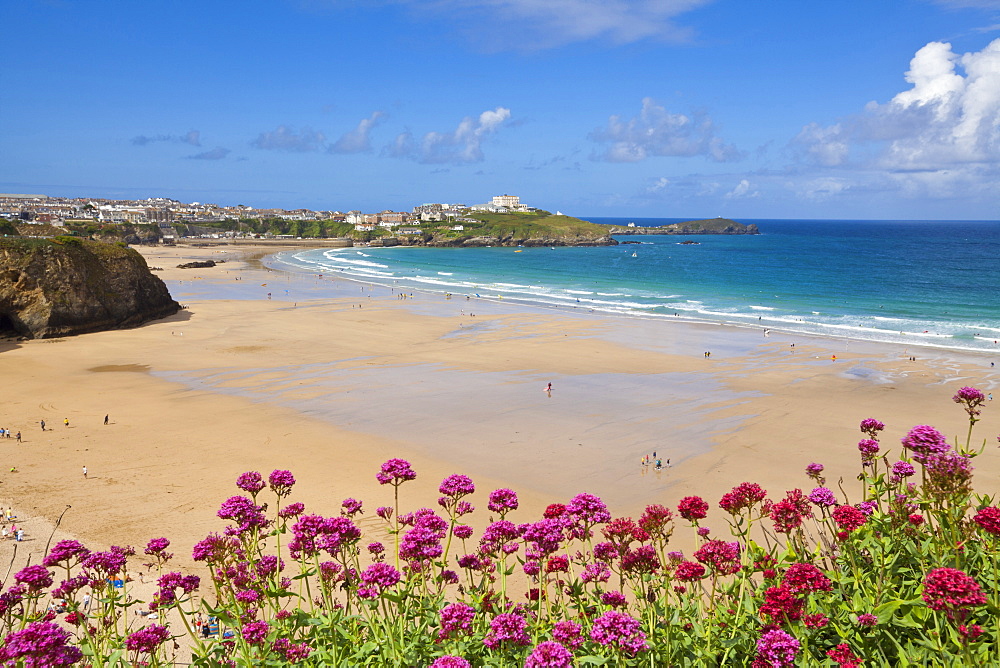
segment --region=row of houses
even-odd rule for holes
[[[344,213],[339,211],[287,210],[274,208],[260,209],[244,205],[228,206],[195,202],[187,204],[168,198],[150,198],[142,200],[114,200],[95,198],[56,198],[40,195],[0,194],[0,217],[60,225],[68,221],[91,221],[113,224],[156,224],[164,228],[179,222],[193,224],[215,222],[228,219],[280,219],[301,221],[330,220],[352,224],[358,231],[372,231],[378,228],[397,229],[400,234],[420,234],[419,227],[408,227],[423,222],[452,222],[452,230],[464,230],[463,223],[473,221],[465,215],[468,209],[501,213],[533,210],[521,203],[518,195],[495,195],[489,203],[468,207],[464,204],[430,203],[416,206],[409,212],[386,210],[376,213],[365,213],[355,210]]]

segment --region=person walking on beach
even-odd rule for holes
[[[69,422],[68,418],[64,418],[64,424],[67,428],[69,426]]]
[[[87,479],[88,475],[88,470],[86,465],[84,465],[82,469],[84,479]]]
[[[19,430],[16,435],[17,442],[20,443],[21,443],[21,433]]]
[[[106,427],[109,423],[109,416],[107,413],[104,418],[104,424]]]
[[[45,420],[41,420],[40,422],[41,430],[44,431],[45,431]]]

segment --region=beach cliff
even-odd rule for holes
[[[137,252],[120,244],[108,244],[68,237],[50,239],[0,239],[0,334],[29,338],[45,338],[132,327],[176,313],[181,307],[171,297],[164,283],[151,273],[143,257]]]

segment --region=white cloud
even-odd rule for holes
[[[222,147],[216,147],[211,150],[189,156],[188,157],[189,159],[204,160],[221,160],[228,156],[231,151],[229,149]]]
[[[163,135],[149,136],[141,135],[134,137],[131,141],[132,144],[142,146],[156,142],[174,142],[185,143],[194,146],[201,146],[200,139],[200,132],[196,130],[192,130],[182,135]]]
[[[792,145],[806,162],[827,166],[848,165],[864,165],[889,170],[923,171],[977,164],[994,164],[1000,161],[1000,38],[980,51],[959,55],[953,52],[950,43],[931,42],[919,50],[911,61],[904,78],[913,87],[899,93],[885,104],[869,103],[861,113],[828,127],[810,124],[793,140]]]
[[[664,107],[657,105],[653,98],[643,98],[640,114],[626,121],[616,114],[611,116],[606,127],[594,130],[589,136],[591,140],[608,146],[595,158],[610,162],[638,162],[654,156],[667,156],[684,157],[703,156],[717,162],[725,162],[742,158],[743,154],[732,144],[725,144],[717,137],[711,120],[704,113],[691,117],[681,114],[671,114]]]
[[[496,132],[511,116],[510,110],[502,106],[495,109],[482,112],[477,118],[467,117],[462,120],[454,131],[445,133],[433,132],[426,133],[419,142],[415,141],[412,134],[408,131],[397,136],[393,143],[383,148],[383,154],[395,157],[408,157],[423,163],[436,164],[463,164],[481,162],[484,158],[481,147],[486,137]]]
[[[731,199],[751,197],[759,197],[760,193],[752,188],[750,181],[747,179],[741,179],[740,181],[734,189],[723,196],[727,199]]]
[[[380,111],[374,111],[370,117],[362,119],[354,129],[346,133],[330,146],[328,150],[332,153],[357,153],[370,152],[372,148],[370,137],[371,130],[375,127],[385,118],[386,114]]]
[[[513,49],[526,50],[554,47],[575,42],[598,39],[623,44],[651,38],[675,42],[690,41],[693,31],[674,22],[677,17],[695,8],[709,4],[713,0],[434,0],[386,0],[387,4],[404,6],[419,19],[427,16],[453,23],[481,46],[503,50]],[[334,4],[344,5],[353,4],[350,0],[333,0]]]
[[[307,127],[303,128],[301,132],[297,132],[292,128],[281,124],[275,131],[263,132],[250,144],[258,149],[297,152],[304,152],[316,150],[321,147],[325,139],[323,133],[314,131]]]
[[[667,187],[670,183],[670,180],[665,177],[660,177],[646,189],[646,193],[655,193],[660,191]]]

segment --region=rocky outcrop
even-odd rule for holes
[[[718,218],[714,219],[695,220],[658,227],[628,227],[614,226],[611,231],[613,235],[678,235],[699,234],[742,235],[753,235],[761,234],[756,224],[743,224],[729,219]]]
[[[136,251],[119,244],[108,244],[69,237],[52,239],[0,239],[0,335],[11,335],[29,338],[44,338],[131,327],[176,313],[180,307],[171,297],[163,281],[151,273],[143,257]]]

